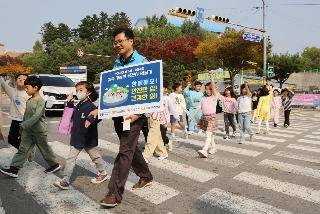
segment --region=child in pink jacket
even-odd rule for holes
[[[279,93],[278,89],[275,89],[273,92],[273,97],[271,103],[271,115],[273,119],[274,123],[274,127],[277,127],[279,122],[279,113],[281,108],[282,110],[282,103],[280,95],[279,97]]]

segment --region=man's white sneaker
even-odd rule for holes
[[[199,150],[198,153],[201,158],[207,158],[208,156],[208,155],[207,151],[203,150]]]
[[[209,154],[213,154],[217,152],[217,149],[215,148],[211,148],[208,152]]]

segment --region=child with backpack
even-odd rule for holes
[[[61,189],[65,190],[69,189],[70,185],[70,178],[76,163],[76,159],[81,151],[84,150],[88,153],[91,159],[95,164],[98,171],[97,176],[90,181],[93,183],[101,183],[107,179],[107,173],[105,169],[105,163],[96,148],[98,145],[98,128],[97,126],[98,120],[94,119],[94,116],[88,116],[90,112],[96,108],[93,102],[97,100],[99,95],[94,88],[93,84],[87,81],[82,81],[78,83],[77,82],[76,87],[77,97],[80,101],[75,107],[73,102],[74,98],[72,92],[67,98],[68,104],[67,102],[68,107],[74,108],[73,115],[72,114],[73,125],[71,131],[70,147],[70,151],[64,168],[64,178],[54,183],[54,186],[58,187]]]

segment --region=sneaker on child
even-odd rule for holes
[[[98,173],[96,177],[92,179],[91,178],[91,183],[99,184],[100,183],[105,182],[103,181],[107,180],[107,174],[104,174]]]
[[[48,173],[52,173],[58,171],[61,167],[62,166],[58,163],[52,166],[50,166],[43,172]]]
[[[167,158],[168,158],[168,153],[167,155],[160,157],[158,157],[158,160],[163,160]]]
[[[0,169],[0,172],[11,177],[16,178],[18,177],[19,168],[17,168],[12,166],[11,165],[9,169]]]
[[[210,154],[214,154],[218,151],[217,150],[216,148],[213,148],[209,149],[208,153]]]
[[[171,152],[173,148],[172,141],[173,140],[169,140],[168,147],[168,151],[170,151]]]
[[[207,151],[203,150],[199,150],[198,153],[201,158],[207,158],[208,156],[208,155]]]
[[[233,132],[231,137],[234,137],[232,138],[236,137],[236,131]]]
[[[70,188],[70,184],[64,179],[62,179],[60,180],[55,182],[54,185],[55,186],[63,190],[68,190]]]
[[[230,139],[230,136],[228,135],[226,135],[222,138],[225,139]]]

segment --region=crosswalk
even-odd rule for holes
[[[306,119],[313,118],[312,113],[298,113],[291,116],[292,124],[288,129],[282,127],[278,128],[271,126],[269,135],[261,134],[256,136],[254,142],[247,141],[243,144],[238,144],[239,134],[233,139],[223,140],[224,132],[217,131],[215,139],[218,152],[204,159],[198,157],[197,151],[204,146],[204,134],[191,134],[187,140],[183,138],[183,130],[176,128],[176,139],[173,144],[173,151],[169,153],[169,158],[160,162],[155,156],[148,163],[155,180],[150,187],[139,190],[132,190],[132,185],[140,179],[131,171],[125,187],[124,203],[111,210],[100,207],[98,199],[89,195],[77,185],[66,191],[59,190],[52,185],[62,174],[44,174],[44,168],[38,158],[33,162],[25,164],[16,181],[24,190],[26,194],[33,198],[41,206],[46,207],[47,213],[152,213],[176,213],[293,213],[319,213],[320,201],[320,186],[318,185],[320,177],[320,154],[319,121]],[[99,125],[101,135],[98,147],[106,164],[106,169],[109,179],[112,172],[114,159],[119,150],[119,144],[117,138],[112,129],[102,132],[103,128]],[[88,154],[81,152],[77,160],[75,170],[82,169],[85,176],[93,177],[97,172]],[[63,164],[68,155],[70,147],[65,141],[57,137],[49,143]],[[1,143],[0,152],[0,166],[7,167],[16,150]],[[106,182],[98,187],[100,194],[106,193]],[[0,214],[5,212],[7,204],[3,203],[3,207],[0,206]],[[52,127],[58,126],[56,122],[49,122]],[[254,123],[252,127],[256,130],[258,124]],[[170,138],[170,130],[167,134]],[[1,174],[0,179],[5,178]]]

